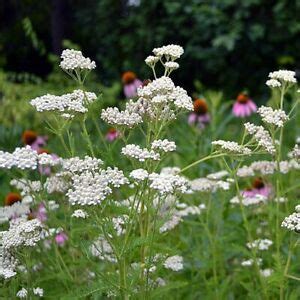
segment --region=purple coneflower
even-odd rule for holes
[[[106,134],[105,138],[106,138],[107,141],[112,142],[115,140],[120,136],[120,132],[114,128],[110,128]]]
[[[32,130],[25,130],[22,135],[22,140],[25,145],[30,145],[30,146],[32,149],[37,151],[46,145],[47,137],[48,136],[38,136],[36,132]]]
[[[240,93],[237,98],[236,101],[233,106],[232,110],[233,114],[237,117],[245,117],[250,116],[252,113],[256,112],[257,108],[256,104],[253,101],[246,93]]]
[[[203,128],[208,124],[210,123],[210,116],[208,112],[208,107],[207,102],[203,99],[196,99],[194,102],[194,111],[191,113],[190,114],[188,118],[188,123],[192,125],[197,125],[201,128]]]
[[[266,185],[261,178],[257,178],[253,181],[252,186],[252,187],[242,192],[242,195],[246,197],[254,197],[257,195],[261,195],[267,198],[269,197],[272,191],[272,189],[270,185]]]
[[[142,85],[142,81],[138,79],[135,73],[130,71],[126,71],[128,72],[123,73],[122,78],[123,86],[124,84],[123,90],[126,97],[127,98],[131,98],[136,96],[137,94],[137,88],[141,86]]]

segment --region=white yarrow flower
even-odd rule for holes
[[[178,255],[174,255],[176,256],[171,256],[166,259],[164,263],[164,267],[167,269],[178,272],[179,271],[183,269],[183,257]]]

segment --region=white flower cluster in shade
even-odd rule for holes
[[[267,151],[268,153],[273,154],[277,151],[276,150],[271,137],[268,131],[263,128],[265,127],[261,126],[258,126],[248,122],[244,124],[246,131],[251,135],[253,135],[254,139],[257,141],[258,145]]]
[[[178,59],[184,53],[184,49],[180,46],[179,45],[169,44],[171,45],[163,46],[158,48],[154,48],[153,51],[153,52],[155,56],[160,58],[163,56],[165,56],[167,60],[170,59],[173,61],[174,60]]]
[[[224,178],[222,177],[226,177],[230,174],[227,172],[229,171],[223,170],[213,173],[211,173],[206,176],[209,179],[214,180],[218,180]]]
[[[28,246],[30,247],[35,246],[37,242],[41,239],[42,224],[39,220],[35,219],[29,221],[18,218],[10,222],[10,226],[8,230],[0,232],[0,276],[7,279],[12,277],[16,275],[15,269],[18,265],[18,260],[14,257],[13,253],[20,247],[24,247]]]
[[[77,69],[82,70],[91,70],[96,68],[96,65],[94,61],[93,61],[89,58],[84,57],[81,51],[71,49],[67,49],[62,52],[61,57],[60,67],[64,70],[68,71]]]
[[[87,105],[93,102],[97,97],[95,93],[82,91],[83,90],[74,90],[73,92],[59,96],[48,94],[35,98],[30,101],[30,104],[35,107],[38,112],[49,111],[54,111],[62,113],[84,113],[88,111]]]
[[[274,174],[277,170],[277,163],[273,161],[255,161],[248,166],[244,166],[238,169],[237,172],[237,176],[242,178],[245,177],[251,177],[259,174],[264,175],[270,175]],[[296,161],[292,159],[293,160],[285,161],[281,161],[279,164],[279,172],[286,174],[290,171],[293,170],[300,170],[300,164]]]
[[[249,249],[256,249],[262,251],[268,250],[273,244],[273,241],[272,241],[268,239],[258,239],[251,242],[250,242],[246,244]]]
[[[253,265],[254,265],[255,261],[254,259],[247,259],[249,260],[245,260],[241,262],[241,265],[244,267],[249,267]],[[261,258],[257,258],[256,261],[256,263],[258,266],[262,264],[262,260]]]
[[[6,249],[3,244],[2,237],[4,232],[6,231],[2,231],[1,233],[0,231],[0,278],[8,279],[15,276],[17,274],[15,270],[18,264],[18,261],[14,256],[10,249]]]
[[[72,173],[79,173],[87,170],[90,171],[95,171],[100,169],[100,167],[103,163],[102,159],[86,156],[82,159],[78,157],[74,157],[67,159],[63,159],[62,162],[62,166],[63,170],[68,171]]]
[[[100,260],[107,261],[114,263],[118,262],[117,261],[112,248],[109,242],[104,238],[100,236],[97,240],[95,240],[91,246],[90,245],[89,249],[92,255],[100,259]]]
[[[128,110],[121,111],[116,107],[110,107],[102,110],[101,114],[101,118],[109,124],[111,125],[124,126],[131,128],[138,124],[142,123],[142,118],[139,114],[135,112],[131,112]]]
[[[136,169],[130,172],[129,177],[130,177],[137,181],[142,181],[148,178],[148,172],[145,170],[141,168],[140,169]]]
[[[228,152],[232,154],[242,154],[247,155],[251,154],[251,150],[250,149],[235,142],[231,141],[218,140],[216,141],[212,141],[212,145],[216,146],[220,148],[226,152]]]
[[[28,205],[20,202],[17,202],[10,206],[8,206],[0,207],[0,224],[7,222],[11,219],[13,218],[26,216],[27,215],[30,213],[30,209]]]
[[[255,194],[257,195],[249,197],[245,196],[241,196],[241,198],[240,200],[238,196],[233,197],[230,201],[231,204],[240,204],[240,201],[242,205],[247,206],[258,205],[256,204],[266,203],[267,199],[268,198],[264,196],[259,194]]]
[[[27,289],[23,288],[17,292],[16,297],[22,299],[28,298],[27,297],[28,293]]]
[[[32,193],[38,192],[42,190],[42,183],[39,181],[33,181],[26,179],[22,178],[20,179],[13,179],[10,181],[10,185],[15,187],[15,188],[19,190],[21,195],[24,196],[28,195]]]
[[[299,160],[300,160],[300,149],[299,145],[296,144],[293,149],[291,153],[291,155],[294,159]]]
[[[149,150],[145,148],[142,148],[138,145],[133,144],[129,144],[122,148],[121,153],[126,156],[132,158],[139,160],[141,162],[143,162],[148,159],[156,160],[160,160],[160,154],[153,151],[154,150]]]
[[[84,219],[88,218],[89,215],[85,211],[81,209],[78,209],[74,211],[72,215],[72,217],[76,218],[80,218]]]
[[[176,146],[175,142],[165,139],[163,140],[154,140],[151,145],[151,149],[156,150],[160,150],[164,152],[172,152],[176,150]]]
[[[72,184],[70,189],[68,190],[67,195],[69,199],[69,202],[73,205],[77,204],[82,205],[96,205],[101,203],[106,197],[112,193],[112,188],[118,188],[122,185],[129,183],[128,179],[124,176],[123,172],[116,168],[112,169],[108,168],[105,170],[101,170],[98,172],[85,171],[79,174],[74,174],[72,177]]]
[[[16,293],[16,297],[22,299],[27,299],[28,295],[28,290],[24,288],[23,288]],[[44,295],[44,290],[42,288],[38,287],[37,288],[33,288],[32,291],[35,296],[39,297],[43,297]]]
[[[151,188],[157,191],[162,195],[170,194],[177,192],[182,193],[186,193],[188,189],[188,182],[184,177],[177,175],[158,173],[151,173],[150,175],[149,173],[150,188]]]
[[[9,169],[15,167],[22,170],[27,169],[33,169],[33,170],[37,168],[37,161],[38,155],[36,151],[32,150],[30,146],[20,148],[16,148],[13,153],[6,152],[0,151],[0,168]]]
[[[190,215],[200,215],[202,211],[206,208],[205,204],[201,204],[198,206],[189,206],[184,203],[177,203],[175,209],[171,213],[171,217],[160,227],[159,232],[162,233],[169,231],[173,229],[182,221],[184,217],[186,217]],[[169,215],[170,213],[171,212],[166,213]]]
[[[263,122],[267,123],[268,124],[272,124],[278,127],[283,127],[284,123],[289,120],[289,118],[286,114],[285,111],[278,109],[274,110],[270,107],[265,106],[261,106],[258,110],[258,114],[262,117]]]
[[[230,186],[230,182],[222,180],[216,180],[208,178],[202,177],[204,178],[197,178],[190,181],[190,186],[192,191],[197,192],[215,192],[220,189],[223,190],[229,190]]]
[[[47,178],[45,182],[44,187],[46,190],[48,194],[57,193],[64,193],[68,190],[70,185],[67,178],[68,178],[70,174],[65,174],[65,172],[61,172],[63,173],[57,173]]]
[[[120,236],[126,233],[126,231],[125,226],[128,221],[128,215],[120,215],[122,216],[114,217],[112,219],[113,227],[116,232],[116,235],[119,236]]]
[[[33,294],[39,297],[43,297],[44,295],[44,290],[42,288],[38,287],[34,288],[33,289]]]
[[[4,248],[8,249],[23,246],[28,246],[32,247],[36,245],[36,244],[41,238],[41,234],[42,226],[41,222],[37,219],[26,221],[19,219],[10,222],[10,227],[8,231],[5,231],[2,235],[2,241]]]
[[[266,84],[272,87],[280,87],[282,83],[289,83],[293,84],[297,82],[296,78],[295,77],[296,73],[294,71],[284,70],[277,70],[279,71],[270,72],[268,76],[268,77],[274,81],[270,82],[268,83],[270,84]]]
[[[295,208],[296,212],[293,213],[284,219],[281,225],[283,227],[291,231],[296,231],[294,232],[300,233],[300,205],[297,205]]]
[[[266,277],[267,277],[271,276],[274,271],[272,270],[274,269],[267,268],[265,269],[260,270],[260,272],[261,276]]]
[[[180,109],[191,111],[193,110],[193,104],[192,99],[188,96],[186,91],[180,87],[176,87],[171,78],[163,76],[157,79],[156,79],[145,86],[138,88],[139,101],[143,101],[148,102],[151,110],[155,113],[155,109],[160,108],[161,113],[161,105],[166,104],[170,105],[174,102],[175,108]]]
[[[170,270],[178,272],[179,271],[183,269],[183,257],[178,255],[174,255],[176,256],[171,256],[166,259],[163,265],[166,269],[170,269]]]
[[[276,79],[270,79],[266,81],[266,85],[270,87],[271,88],[276,88],[281,86],[281,83]]]

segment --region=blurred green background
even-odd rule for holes
[[[0,39],[0,68],[10,73],[10,79],[21,80],[20,73],[29,73],[44,79],[54,70],[51,54],[59,55],[64,47],[78,45],[84,53],[97,61],[97,74],[101,82],[107,85],[119,80],[121,73],[127,70],[135,71],[140,78],[144,79],[150,76],[148,69],[142,62],[154,47],[176,42],[185,48],[185,54],[181,61],[181,69],[174,79],[191,92],[194,86],[194,80],[198,78],[206,87],[224,90],[229,97],[235,97],[238,91],[246,89],[253,95],[263,95],[266,90],[261,83],[264,82],[269,72],[278,68],[299,69],[300,57],[300,24],[299,20],[300,10],[300,0],[249,0],[245,1],[235,0],[180,0],[63,0],[1,0],[0,11],[1,34]]]

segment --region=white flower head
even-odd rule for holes
[[[261,106],[258,110],[258,114],[260,115],[262,119],[265,123],[274,125],[278,127],[283,127],[284,123],[289,120],[289,118],[286,114],[285,111],[278,109],[274,110],[270,107],[265,106]]]
[[[296,73],[294,71],[284,70],[277,70],[279,71],[270,72],[268,77],[272,79],[274,79],[281,82],[291,83],[293,84],[297,82],[296,78],[295,77]]]
[[[80,218],[84,219],[88,218],[89,215],[85,211],[81,209],[78,209],[74,211],[72,215],[73,218]]]
[[[153,52],[157,57],[161,57],[164,56],[168,59],[169,58],[173,60],[175,60],[179,58],[184,52],[183,48],[182,47],[178,45],[170,44],[171,45],[163,46],[158,48],[154,48],[153,51]]]
[[[21,298],[19,299],[23,299],[27,298],[28,292],[25,288],[23,288],[17,292],[16,297]]]
[[[231,141],[218,140],[212,142],[212,145],[214,145],[220,148],[226,152],[228,152],[234,154],[243,154],[247,155],[251,154],[251,150],[250,149],[235,142]]]
[[[91,70],[96,68],[96,65],[94,61],[93,61],[89,58],[84,57],[81,51],[71,49],[67,49],[62,52],[61,57],[62,61],[60,63],[60,67],[64,70],[68,71],[77,69],[82,70]]]
[[[142,181],[148,178],[148,172],[146,170],[139,168],[141,169],[136,169],[130,172],[132,173],[129,174],[129,178],[130,177],[137,181]]]
[[[164,263],[164,267],[167,269],[178,272],[179,271],[183,269],[183,257],[178,255],[174,255],[176,256],[171,256],[166,259]]]

